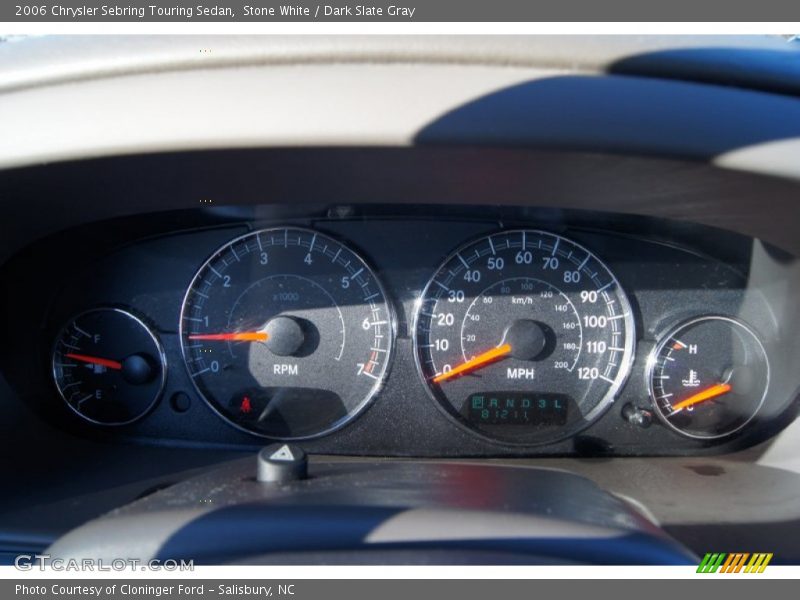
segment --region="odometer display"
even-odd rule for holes
[[[322,233],[298,228],[280,228],[254,232],[234,240],[217,250],[196,275],[183,303],[181,322],[181,342],[188,371],[199,393],[224,418],[249,432],[277,439],[302,439],[327,433],[347,423],[365,407],[381,385],[389,363],[393,340],[393,317],[380,283],[365,262],[352,250]]]
[[[635,334],[630,305],[616,278],[603,263],[589,251],[564,237],[536,230],[518,230],[496,233],[460,248],[447,259],[427,285],[416,314],[415,343],[419,369],[436,402],[459,423],[484,436],[505,443],[530,445],[550,442],[572,435],[595,421],[613,401],[628,374],[633,354]]]
[[[472,394],[465,405],[467,409],[466,414],[469,421],[480,424],[488,424],[499,425],[505,424],[528,425],[554,425],[563,426],[567,422],[569,398],[560,394],[546,393],[533,394],[515,391],[516,392],[493,392]]]

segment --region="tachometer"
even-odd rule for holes
[[[198,391],[217,412],[233,424],[255,434],[278,439],[299,439],[320,435],[341,427],[366,407],[383,382],[393,345],[393,316],[380,283],[365,262],[352,250],[324,234],[295,227],[257,231],[233,240],[214,253],[196,275],[186,295],[181,315],[181,343],[188,371]]]
[[[635,340],[634,323],[629,302],[614,275],[594,254],[562,236],[531,230],[499,232],[464,246],[448,257],[425,288],[417,310],[415,329],[415,344],[418,367],[434,399],[457,422],[490,439],[513,444],[540,444],[570,436],[592,423],[609,407],[629,373]]]

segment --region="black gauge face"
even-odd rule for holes
[[[425,289],[417,311],[415,341],[419,369],[435,400],[460,423],[489,438],[507,443],[526,444],[548,443],[571,435],[596,420],[613,400],[629,372],[635,337],[630,305],[614,276],[596,256],[568,239],[536,230],[499,232],[462,247],[443,263]]]
[[[52,360],[55,383],[61,395],[69,407],[80,416],[93,423],[103,425],[121,425],[131,423],[148,412],[158,399],[163,388],[165,376],[164,354],[157,339],[144,323],[132,314],[119,309],[105,308],[88,311],[76,317],[65,326],[55,343]]]
[[[663,338],[649,359],[648,368],[651,397],[658,414],[666,425],[684,435],[695,438],[712,439],[729,435],[741,429],[755,416],[763,403],[769,384],[769,363],[763,346],[751,328],[736,320],[720,316],[705,316],[680,325]]]
[[[219,414],[237,426],[255,434],[277,439],[300,439],[324,434],[346,424],[366,406],[380,387],[389,363],[393,342],[393,317],[379,280],[360,257],[340,243],[318,232],[295,228],[261,230],[236,239],[219,249],[196,274],[182,306],[181,342],[188,371],[198,391]]]

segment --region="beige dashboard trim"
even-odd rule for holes
[[[63,35],[23,38],[0,45],[0,92],[93,79],[179,70],[263,66],[317,64],[439,64],[546,69],[601,73],[617,61],[637,55],[675,49],[720,48],[755,49],[791,53],[785,41],[776,36],[603,35],[243,35]]]
[[[603,74],[621,59],[665,50],[711,48],[768,50],[796,58],[797,52],[778,36],[393,36],[287,36],[219,35],[149,36],[46,36],[0,42],[0,169],[48,162],[135,153],[235,147],[409,145],[421,129],[454,108],[509,85],[556,75]],[[713,160],[720,167],[800,179],[800,139],[793,138],[736,149]]]
[[[239,147],[322,146],[410,146],[418,131],[434,120],[465,103],[508,86],[552,75],[558,72],[513,68],[499,69],[487,67],[396,65],[388,66],[344,64],[258,67],[171,72],[99,79],[42,88],[26,89],[0,96],[0,168],[62,160],[148,152]]]

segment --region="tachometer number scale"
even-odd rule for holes
[[[305,438],[326,433],[350,421],[371,399],[383,380],[392,346],[393,318],[380,284],[363,260],[344,245],[318,232],[290,227],[255,232],[230,242],[214,254],[196,276],[184,301],[181,338],[188,370],[198,390],[214,409],[235,425],[264,436],[285,439]]]

